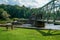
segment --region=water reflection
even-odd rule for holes
[[[60,25],[57,25],[45,23],[45,28],[50,29],[60,29]]]
[[[44,29],[55,29],[60,30],[60,25],[57,25],[45,23],[45,25]],[[15,27],[26,27],[31,28],[29,27],[34,28],[36,28],[31,26],[33,25],[29,24],[24,24],[22,25],[18,25]]]

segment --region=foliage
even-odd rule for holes
[[[23,4],[23,6],[13,5],[9,5],[1,4],[0,7],[1,8],[5,10],[5,11],[11,15],[10,18],[29,18],[29,17],[33,12],[36,13],[38,12],[38,9],[32,8],[34,9],[31,9],[27,7],[26,8]]]
[[[5,11],[4,10],[2,14],[0,14],[4,17],[2,18],[9,18],[10,15]]]
[[[54,13],[52,13],[48,11],[41,10],[40,8],[31,8],[33,9],[23,6],[25,5],[21,6],[15,5],[10,5],[0,4],[0,15],[1,13],[1,11],[6,11],[9,15],[10,13],[10,18],[29,18],[30,17],[32,13],[39,14],[37,15],[42,14],[44,19],[48,19],[46,18],[50,15],[50,18],[49,19],[54,19],[56,15],[59,19],[60,15],[60,12],[56,12],[58,13],[54,16]],[[47,12],[49,13],[46,13]],[[1,15],[0,16],[1,18]]]
[[[0,8],[0,19],[1,17],[0,21],[2,19],[9,20],[10,15],[6,12],[8,11],[6,11],[2,8]]]

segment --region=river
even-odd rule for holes
[[[60,25],[57,25],[45,23],[45,28],[50,29],[56,29],[60,30]]]

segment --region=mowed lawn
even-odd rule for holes
[[[7,32],[5,28],[1,28],[0,26],[0,40],[60,40],[60,30],[42,30],[30,29],[18,28],[13,29],[15,30],[10,30],[10,28]]]

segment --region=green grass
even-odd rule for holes
[[[7,32],[5,28],[1,28],[0,26],[0,40],[60,40],[60,30],[40,30],[30,29],[18,28],[13,29],[15,30],[10,30],[10,28]]]

